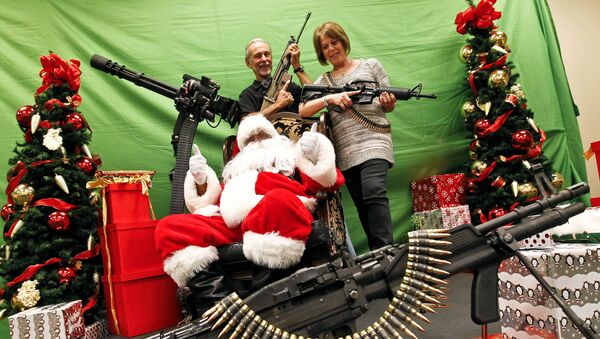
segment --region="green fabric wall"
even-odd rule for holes
[[[169,138],[177,114],[171,100],[122,80],[91,68],[89,64],[90,55],[97,53],[177,88],[184,73],[208,76],[222,84],[221,95],[235,98],[252,80],[252,73],[244,64],[244,45],[252,38],[261,37],[271,42],[276,59],[280,56],[290,34],[297,34],[308,10],[313,13],[300,42],[303,64],[313,78],[327,69],[318,64],[312,45],[312,32],[318,24],[330,20],[340,22],[346,29],[352,44],[351,57],[358,58],[377,57],[388,72],[392,85],[409,88],[422,81],[425,92],[439,94],[438,100],[398,102],[395,112],[389,115],[392,126],[396,164],[389,174],[389,193],[396,237],[407,230],[412,207],[409,188],[409,181],[434,174],[454,171],[467,160],[467,146],[472,137],[464,130],[463,120],[458,112],[468,92],[464,82],[465,68],[456,57],[466,38],[456,33],[454,23],[456,13],[467,8],[463,0],[295,1],[170,1],[148,0],[131,2],[119,1],[71,1],[1,0],[0,23],[0,127],[0,188],[6,188],[5,175],[15,142],[24,140],[15,120],[15,110],[22,105],[33,103],[33,92],[41,84],[37,74],[41,68],[38,57],[52,51],[67,59],[76,58],[82,61],[81,110],[94,131],[90,150],[103,156],[104,170],[133,169],[157,170],[150,196],[158,215],[163,216],[168,212],[170,186],[167,173],[175,165]],[[575,106],[571,97],[552,21],[545,0],[517,1],[499,1],[495,6],[504,14],[497,24],[508,34],[512,60],[521,76],[520,82],[536,115],[536,122],[550,136],[543,150],[569,184],[586,179]],[[212,166],[220,173],[222,139],[233,132],[225,123],[214,129],[203,123],[198,128],[196,141]],[[350,199],[345,196],[347,222],[358,251],[366,250],[364,236]],[[1,195],[0,204],[6,203],[6,197]]]

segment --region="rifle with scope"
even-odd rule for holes
[[[285,84],[286,82],[291,80],[291,77],[288,72],[291,62],[290,56],[287,52],[290,45],[298,43],[307,22],[311,15],[311,11],[307,15],[299,34],[297,38],[292,35],[289,39],[283,54],[268,86],[260,109],[262,111],[276,102],[278,94]]]
[[[218,95],[220,85],[211,79],[203,76],[199,79],[187,74],[183,74],[183,83],[178,89],[144,75],[144,73],[134,71],[107,58],[94,54],[91,58],[90,63],[92,67],[130,82],[166,97],[174,100],[174,105],[179,113],[173,131],[171,141],[176,158],[176,164],[171,174],[172,186],[170,209],[170,214],[182,213],[184,205],[184,182],[197,125],[203,120],[214,122],[217,115],[230,124],[231,129],[239,122],[239,105],[238,101]]]
[[[224,336],[250,338],[283,338],[318,337],[387,338],[405,335],[415,338],[414,329],[424,330],[415,320],[429,321],[423,314],[439,301],[437,297],[444,292],[435,285],[445,284],[444,278],[466,270],[474,271],[474,281],[472,287],[472,320],[480,324],[498,320],[497,293],[497,271],[500,261],[518,254],[518,241],[566,222],[571,217],[583,212],[586,207],[581,201],[563,207],[555,207],[589,192],[589,185],[581,183],[477,226],[467,224],[448,230],[424,230],[410,232],[407,244],[388,246],[353,258],[346,253],[332,261],[318,266],[300,269],[288,277],[265,286],[242,300],[234,293],[224,299],[200,319],[171,331],[154,335],[149,338],[211,338]],[[390,303],[379,319],[362,331],[356,332],[354,321],[367,311],[370,301],[382,298],[390,298]],[[599,338],[593,328],[575,316],[572,320],[586,338]],[[514,222],[511,228],[501,227]]]
[[[302,97],[313,99],[317,96],[324,96],[328,94],[332,94],[346,92],[359,91],[359,93],[350,97],[355,104],[368,104],[372,103],[373,99],[385,92],[392,94],[396,97],[397,100],[408,100],[412,98],[421,99],[419,98],[436,99],[438,95],[421,93],[422,88],[422,84],[419,84],[413,88],[381,87],[377,86],[377,82],[358,80],[349,84],[341,86],[318,85],[308,84],[303,86]],[[374,84],[371,86],[367,85],[369,84]]]

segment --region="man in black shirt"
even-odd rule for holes
[[[298,106],[300,102],[302,88],[291,81],[281,90],[275,102],[271,106],[260,112],[263,100],[271,80],[272,62],[272,55],[270,46],[263,39],[253,39],[247,44],[245,58],[246,64],[253,72],[255,76],[254,82],[240,93],[239,99],[241,114],[242,118],[249,114],[259,112],[268,118],[269,115],[282,111],[298,112]],[[303,67],[300,63],[300,50],[297,44],[291,44],[287,51],[291,57],[290,61],[295,73],[302,84],[313,83],[305,72]]]

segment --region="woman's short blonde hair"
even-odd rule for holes
[[[350,42],[346,33],[342,27],[338,23],[334,22],[325,22],[316,28],[313,34],[313,43],[317,57],[321,65],[327,65],[328,63],[321,48],[320,41],[320,37],[326,36],[330,38],[339,40],[344,47],[347,55],[351,51]]]

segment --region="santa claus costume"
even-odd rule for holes
[[[344,182],[343,176],[335,166],[334,148],[328,139],[315,131],[305,132],[295,145],[287,137],[279,136],[269,121],[260,115],[246,117],[239,126],[237,140],[240,151],[223,169],[223,186],[219,182],[217,176],[199,152],[190,158],[190,168],[185,179],[185,202],[191,214],[170,215],[159,221],[155,234],[157,251],[164,260],[164,269],[179,286],[185,286],[190,279],[208,268],[210,264],[218,260],[217,247],[243,240],[243,251],[246,258],[259,265],[271,268],[288,268],[300,262],[310,232],[317,192],[322,190],[333,191],[339,188]],[[295,173],[299,174],[300,182],[289,178]]]

